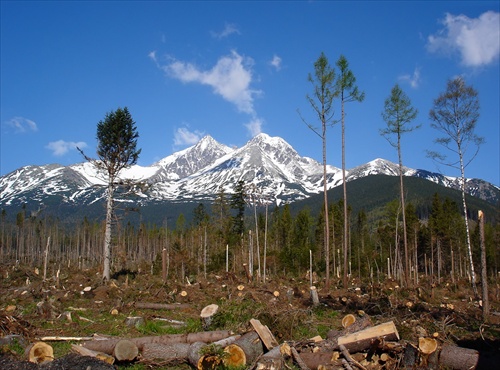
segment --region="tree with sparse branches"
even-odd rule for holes
[[[381,135],[385,137],[391,145],[397,149],[398,156],[400,187],[400,197],[402,216],[404,255],[404,279],[407,287],[409,284],[409,271],[410,267],[409,258],[406,221],[406,210],[404,192],[402,152],[401,147],[401,138],[404,133],[411,132],[420,127],[420,125],[412,126],[410,124],[416,117],[418,113],[417,109],[413,108],[409,98],[400,87],[397,83],[391,90],[391,95],[385,100],[384,109],[382,116],[387,125],[385,129],[380,130]],[[396,140],[391,139],[395,134]]]
[[[326,139],[327,127],[331,126],[335,123],[333,119],[334,112],[333,107],[333,101],[338,95],[335,83],[335,71],[330,65],[327,56],[322,52],[320,56],[314,64],[314,77],[310,73],[307,80],[314,85],[314,91],[313,96],[307,95],[306,98],[315,112],[321,124],[321,129],[309,123],[301,117],[304,123],[315,133],[322,139],[323,167],[324,203],[325,215],[325,235],[324,239],[326,272],[326,279],[325,284],[328,289],[330,282],[330,268],[329,225],[328,208],[326,162]]]
[[[356,79],[353,73],[349,68],[348,62],[345,56],[341,55],[336,64],[339,70],[339,74],[336,85],[341,104],[341,116],[342,138],[342,171],[344,207],[343,206],[344,216],[343,251],[344,255],[343,272],[343,286],[347,288],[348,272],[348,245],[349,237],[348,232],[349,228],[348,215],[347,190],[346,178],[345,153],[345,103],[357,101],[358,102],[362,102],[365,96],[364,92],[360,92],[356,83]]]
[[[478,93],[472,86],[468,86],[461,76],[448,81],[446,91],[438,96],[434,101],[433,108],[429,111],[430,125],[445,136],[436,138],[434,142],[456,155],[456,159],[447,160],[447,156],[442,153],[434,151],[428,151],[428,156],[440,163],[460,170],[461,187],[467,247],[472,286],[476,296],[478,296],[472,252],[468,218],[467,214],[465,169],[476,156],[481,146],[484,142],[484,138],[477,136],[475,130],[479,117],[479,105]],[[469,153],[470,149],[474,152]]]
[[[105,119],[98,122],[96,138],[98,142],[97,149],[97,155],[98,159],[92,159],[88,157],[80,150],[84,157],[92,163],[100,170],[104,172],[107,178],[107,195],[106,212],[105,233],[103,251],[103,280],[108,281],[110,277],[111,245],[112,233],[112,228],[114,216],[114,193],[120,182],[119,175],[122,170],[137,163],[141,149],[137,149],[137,140],[139,136],[135,123],[127,107],[113,111],[106,114]]]

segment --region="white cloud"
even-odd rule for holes
[[[245,126],[249,132],[252,138],[253,137],[261,133],[262,131],[262,126],[263,122],[260,118],[254,117],[249,123],[245,124]]]
[[[272,60],[269,62],[271,66],[272,66],[278,70],[278,72],[281,68],[282,59],[279,56],[275,55],[274,55]]]
[[[194,131],[189,131],[188,128],[183,127],[177,129],[174,134],[174,146],[178,147],[180,146],[193,145],[200,141],[204,134],[201,132],[196,130]]]
[[[211,32],[212,36],[215,38],[221,39],[229,36],[232,34],[241,34],[239,30],[236,25],[227,23],[226,22],[224,30],[220,32]]]
[[[418,88],[418,87],[420,83],[420,68],[416,67],[414,71],[413,75],[407,74],[400,76],[399,79],[401,81],[408,82],[412,88]]]
[[[446,54],[458,51],[461,57],[461,61],[464,66],[477,67],[489,64],[498,59],[500,52],[500,12],[489,11],[482,14],[477,18],[470,18],[464,15],[457,16],[447,13],[442,23],[446,28],[439,31],[437,35],[432,35],[428,37],[428,42],[427,47],[430,52],[440,52]]]
[[[7,121],[5,121],[5,125],[14,128],[16,133],[24,133],[30,131],[36,132],[38,129],[37,124],[33,121],[24,117],[16,116]]]
[[[45,147],[50,150],[51,150],[53,155],[56,156],[62,156],[66,154],[69,150],[75,150],[77,147],[81,149],[82,149],[88,146],[85,142],[68,142],[63,140],[59,140],[57,141],[51,142]]]
[[[193,64],[179,61],[175,61],[161,68],[171,77],[175,78],[185,83],[193,82],[211,86],[215,94],[222,96],[225,100],[234,104],[239,111],[250,114],[254,114],[253,101],[254,95],[260,94],[260,91],[250,89],[252,75],[251,68],[254,61],[250,58],[245,58],[241,56],[233,50],[230,55],[224,56],[220,58],[212,69],[204,71],[199,69]]]

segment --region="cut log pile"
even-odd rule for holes
[[[111,365],[117,362],[129,362],[136,361],[148,364],[165,366],[186,363],[199,370],[223,367],[235,367],[262,370],[273,370],[290,368],[292,364],[303,370],[406,368],[411,369],[423,368],[476,369],[479,361],[479,353],[474,350],[444,344],[434,337],[420,337],[417,344],[401,340],[394,322],[390,321],[374,325],[368,315],[356,316],[351,314],[344,317],[341,330],[331,330],[325,339],[318,337],[298,342],[288,342],[278,343],[270,329],[255,318],[249,321],[253,330],[237,335],[227,330],[206,331],[195,333],[151,336],[135,338],[121,338],[96,336],[78,345],[72,344],[72,352],[82,356],[89,356]],[[54,361],[52,347],[44,341],[38,341],[27,347],[26,358],[42,370],[47,362]],[[218,310],[212,306],[200,316],[205,328],[210,325],[205,320]]]

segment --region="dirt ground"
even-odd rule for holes
[[[163,280],[147,271],[124,271],[117,273],[109,283],[102,285],[99,270],[74,270],[49,273],[45,282],[39,270],[1,265],[2,277],[0,288],[0,341],[1,353],[16,359],[23,359],[23,347],[43,337],[77,337],[70,341],[53,341],[55,358],[69,355],[71,343],[79,343],[78,339],[96,334],[118,336],[127,338],[168,333],[194,332],[201,330],[200,313],[205,306],[216,303],[221,308],[210,329],[226,329],[240,334],[250,329],[249,319],[254,318],[268,326],[278,342],[289,341],[303,341],[318,335],[325,339],[329,331],[342,329],[341,319],[347,314],[368,315],[375,324],[391,321],[395,323],[402,342],[418,343],[418,337],[434,336],[441,344],[448,343],[480,351],[481,361],[479,368],[486,368],[500,360],[500,286],[490,285],[490,315],[487,322],[483,321],[481,302],[474,299],[470,285],[464,281],[453,283],[446,281],[434,285],[422,277],[418,286],[410,289],[401,289],[395,281],[390,280],[374,284],[352,280],[349,289],[338,288],[339,282],[334,280],[328,290],[322,282],[317,282],[320,304],[313,307],[309,291],[309,280],[305,276],[301,279],[271,277],[265,284],[256,281],[248,282],[244,275],[227,274],[215,275],[196,281]],[[160,303],[172,305],[167,309],[140,309],[137,303]],[[127,317],[142,317],[141,325],[126,326]],[[149,364],[142,366],[126,365],[119,368],[168,368]],[[390,368],[387,364],[379,368]]]

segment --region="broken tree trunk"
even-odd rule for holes
[[[228,355],[223,359],[224,365],[229,366],[236,367],[250,364],[260,356],[263,354],[263,345],[256,331],[252,331],[243,335],[231,345],[227,346],[224,350]]]
[[[385,323],[343,336],[338,338],[338,346],[343,345],[351,352],[359,352],[364,350],[370,348],[372,342],[376,339],[383,339],[389,341],[399,341],[399,335],[396,327],[393,321],[389,322]]]
[[[477,367],[479,360],[479,352],[476,350],[465,348],[449,345],[444,345],[440,353],[439,360],[439,365],[447,368],[451,368],[457,370],[473,370]]]
[[[254,319],[250,319],[250,323],[254,329],[258,334],[263,343],[267,349],[268,350],[270,350],[275,347],[279,345],[277,341],[274,336],[266,325],[261,324],[260,320]]]
[[[218,331],[211,331],[195,333],[181,334],[175,334],[134,338],[129,338],[141,351],[144,344],[149,343],[171,344],[176,343],[189,343],[200,342],[211,343],[231,336],[231,332],[226,330],[222,330]],[[95,340],[89,341],[82,344],[85,347],[92,350],[102,352],[111,355],[117,342],[123,338],[111,338],[113,339]]]
[[[42,342],[35,342],[26,347],[25,351],[25,355],[29,362],[40,364],[46,362],[54,360],[53,348],[49,344]]]
[[[260,357],[257,362],[256,366],[256,370],[280,370],[284,368],[284,360],[280,350],[281,346],[276,346],[271,350]]]
[[[138,355],[139,351],[137,345],[131,341],[126,339],[121,339],[123,340],[118,341],[115,346],[113,350],[113,356],[119,361],[133,361]]]

